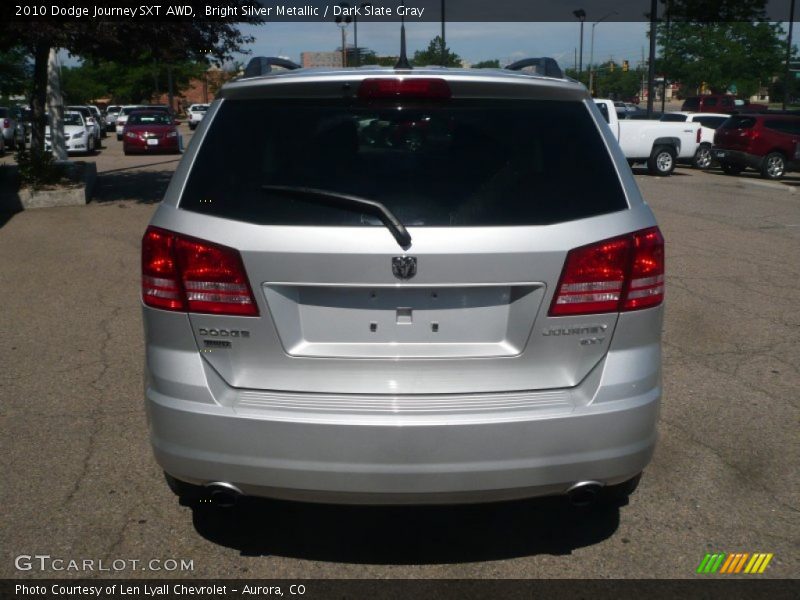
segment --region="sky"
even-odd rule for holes
[[[466,61],[474,63],[484,60],[499,59],[502,64],[526,57],[549,56],[555,58],[564,68],[573,66],[575,53],[579,45],[580,27],[577,21],[566,23],[530,23],[468,22],[446,23],[446,39],[448,47]],[[341,32],[334,23],[301,22],[281,23],[272,22],[259,26],[244,25],[241,31],[255,37],[250,56],[284,56],[299,63],[301,51],[331,51],[341,46]],[[648,50],[647,23],[606,21],[598,24],[595,29],[594,60],[599,63],[613,57],[617,62],[627,59],[633,64],[641,60],[642,52]],[[358,23],[358,45],[373,50],[379,55],[397,55],[399,51],[399,25],[395,23],[375,22]],[[406,22],[407,43],[410,57],[415,50],[425,48],[433,37],[440,33],[440,24],[433,22]],[[589,63],[592,26],[587,23],[584,27],[584,65]],[[348,46],[353,43],[353,24],[347,28]],[[244,56],[239,59],[246,63],[249,57]]]

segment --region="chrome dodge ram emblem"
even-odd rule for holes
[[[397,279],[407,280],[415,276],[417,271],[417,257],[401,256],[403,257],[392,257],[392,272]]]

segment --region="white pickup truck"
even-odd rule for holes
[[[674,169],[678,159],[692,160],[700,143],[701,129],[700,123],[674,123],[649,120],[641,120],[619,119],[613,101],[598,98],[595,102],[612,131],[629,163],[646,163],[651,174],[662,176],[670,175]]]

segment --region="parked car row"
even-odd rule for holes
[[[111,105],[104,115],[97,106],[90,105],[72,105],[64,108],[64,138],[67,154],[93,154],[102,147],[102,139],[107,137],[109,128],[115,130],[118,139],[123,142],[123,153],[181,152],[183,146],[174,115],[167,105]],[[23,107],[12,109],[0,107],[0,155],[7,149],[23,148],[31,142],[31,110]],[[192,129],[196,128],[209,105],[192,105],[189,112]],[[53,140],[49,115],[46,115],[45,150],[52,150]]]
[[[710,95],[686,99],[681,111],[653,115],[652,119],[636,122],[636,113],[623,103],[600,99],[594,100],[630,164],[646,162],[651,173],[657,175],[669,175],[677,164],[689,164],[700,169],[710,169],[716,162],[726,174],[737,175],[750,167],[766,179],[781,179],[787,172],[800,170],[800,111],[771,111],[764,105],[749,103],[729,95]],[[720,112],[710,112],[711,106],[719,106]]]

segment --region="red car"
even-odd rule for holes
[[[766,105],[751,103],[746,100],[739,99],[730,94],[710,94],[686,98],[681,108],[681,111],[696,112],[730,113],[737,112],[762,112],[768,110],[768,106]]]
[[[180,137],[173,119],[169,114],[159,111],[137,111],[131,113],[123,130],[123,152],[127,155],[133,153],[154,153],[159,152],[180,153]]]
[[[726,174],[737,175],[749,167],[760,172],[762,177],[769,179],[780,179],[788,171],[800,170],[800,116],[788,114],[767,113],[738,115],[730,116],[716,131],[712,153]]]

